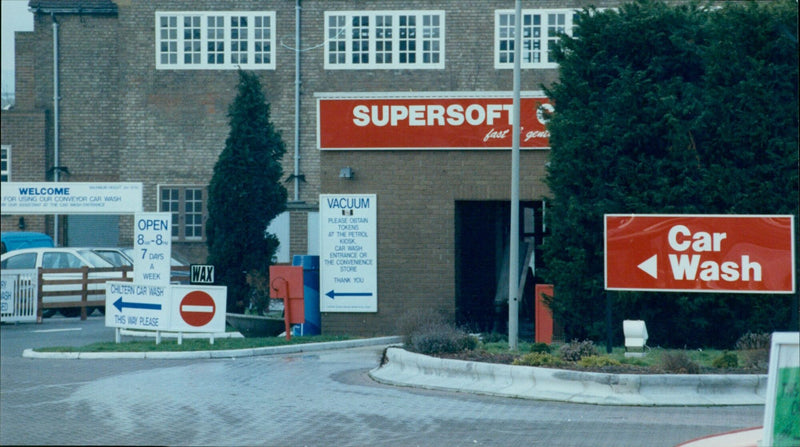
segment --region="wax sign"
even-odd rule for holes
[[[318,93],[318,146],[320,150],[381,149],[510,149],[512,145],[512,113],[513,101],[511,92],[445,93],[416,93],[403,92],[375,94],[355,93]],[[520,144],[521,149],[549,149],[549,133],[545,127],[549,112],[554,110],[544,92],[524,92],[521,99],[520,122],[521,127]]]
[[[320,195],[320,226],[321,230],[320,245],[320,311],[325,312],[377,312],[377,230],[376,195],[342,194],[338,195]]]
[[[793,216],[657,215],[605,215],[605,282],[607,290],[652,290],[702,292],[784,293],[793,293],[795,289],[794,266],[794,233]]]

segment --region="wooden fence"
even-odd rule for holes
[[[74,269],[38,269],[37,322],[41,323],[44,309],[80,309],[81,320],[86,320],[90,309],[97,307],[104,309],[106,302],[106,291],[105,282],[110,281],[132,281],[132,267],[94,268],[83,267]],[[189,283],[189,266],[171,266],[171,283]],[[47,297],[63,297],[65,296],[79,296],[80,300],[66,301],[52,301],[44,302]],[[73,274],[73,278],[53,278],[52,275],[62,275],[64,274]],[[54,286],[73,286],[66,287],[61,290],[53,290]],[[81,287],[73,287],[77,285]]]

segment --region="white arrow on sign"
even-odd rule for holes
[[[657,273],[658,275],[657,266],[657,254],[652,256],[637,266],[640,269],[655,279],[657,279]]]

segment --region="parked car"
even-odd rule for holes
[[[85,267],[96,268],[113,268],[112,264],[96,253],[89,249],[77,248],[58,248],[46,247],[14,250],[0,256],[0,269],[36,269],[40,268],[49,269],[72,269]],[[43,310],[43,316],[52,316],[56,310],[66,317],[72,317],[80,314],[80,308],[76,307],[52,308]],[[67,272],[69,273],[49,273],[44,275],[44,280],[70,280],[81,279],[82,273]],[[44,297],[42,302],[47,303],[73,302],[81,300],[81,294],[61,296]],[[43,291],[80,291],[82,286],[78,284],[65,284],[63,285],[47,285],[43,287]],[[117,272],[99,272],[90,274],[90,278],[96,278],[121,279],[121,274]],[[86,287],[91,290],[105,290],[105,283],[91,283]],[[90,300],[105,300],[105,294],[91,295]],[[96,309],[104,312],[104,307],[86,309],[90,313]]]
[[[0,254],[15,250],[26,248],[47,247],[54,247],[54,240],[47,234],[35,232],[3,232],[0,236]]]
[[[91,248],[92,251],[102,257],[115,266],[120,267],[133,267],[133,262],[129,255],[121,248]]]

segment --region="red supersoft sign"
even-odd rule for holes
[[[605,286],[607,290],[650,290],[696,292],[786,293],[795,293],[794,240],[793,216],[675,215],[605,215]]]
[[[317,106],[318,132],[318,147],[322,150],[387,149],[509,149],[512,145],[512,94],[503,92],[471,95],[452,93],[432,93],[426,94],[398,93],[374,95],[338,94],[319,94]],[[549,132],[545,129],[546,115],[554,110],[545,94],[528,92],[520,101],[520,149],[549,149]]]

